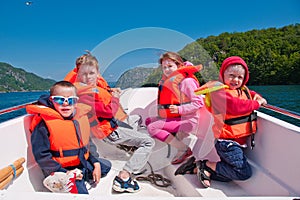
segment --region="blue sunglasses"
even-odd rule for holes
[[[62,96],[50,96],[50,98],[53,102],[57,104],[62,105],[66,102],[69,104],[67,105],[72,105],[76,104],[79,98],[80,97],[75,96],[71,96],[67,98]]]

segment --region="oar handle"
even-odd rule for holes
[[[22,157],[17,160],[13,162],[13,164],[8,166],[1,169],[0,170],[0,182],[1,182],[11,175],[16,176],[15,171],[16,170],[18,170],[21,166],[22,168],[22,164],[25,162],[25,158]]]
[[[264,105],[262,105],[263,108],[279,113],[283,114],[290,117],[300,120],[300,114],[296,112],[291,111],[281,108],[268,104]]]
[[[16,170],[16,174],[15,176],[12,174],[7,177],[7,178],[0,182],[0,190],[4,189],[14,178],[14,177],[18,177],[24,170],[24,167],[22,166]]]

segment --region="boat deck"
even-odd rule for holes
[[[298,153],[298,147],[300,139],[300,128],[289,124],[258,112],[259,116],[258,124],[259,128],[256,137],[256,147],[252,150],[246,152],[253,170],[253,176],[249,179],[245,181],[234,181],[227,183],[212,181],[210,188],[203,188],[197,179],[196,175],[183,175],[174,176],[175,171],[179,165],[171,165],[170,161],[177,152],[164,143],[156,140],[156,145],[149,161],[155,173],[161,174],[172,181],[172,185],[166,188],[158,187],[147,182],[139,182],[142,190],[136,193],[117,193],[111,190],[113,179],[129,157],[126,152],[99,140],[94,140],[102,157],[109,159],[112,163],[112,169],[106,177],[102,178],[97,186],[89,190],[90,195],[82,195],[50,193],[42,184],[43,174],[34,159],[31,151],[29,125],[32,116],[26,115],[6,122],[0,123],[0,147],[1,153],[0,168],[6,167],[20,157],[24,157],[26,161],[23,165],[25,169],[22,174],[18,177],[5,189],[0,191],[0,200],[5,199],[17,199],[17,198],[50,200],[61,199],[99,199],[100,196],[106,199],[138,199],[174,199],[174,197],[180,197],[180,199],[195,199],[195,197],[201,197],[209,199],[287,199],[292,200],[300,197],[300,175],[299,171],[300,165],[300,161]],[[144,117],[154,115],[156,111],[152,108],[155,103],[154,97],[157,91],[152,89],[146,89],[151,90],[142,95],[137,91],[123,94],[123,96],[131,100],[123,103],[128,112],[132,114],[140,114]],[[211,141],[210,133],[199,137],[192,136],[183,140],[192,147],[194,153],[199,152],[204,152],[206,158],[217,159],[210,142],[208,146],[201,141]],[[200,122],[199,126],[202,130],[196,130],[200,133],[209,131],[210,127],[206,127]],[[151,172],[148,164],[146,173]],[[206,119],[205,124],[212,125],[207,121],[210,119]],[[196,156],[204,158],[202,154]],[[142,130],[146,135],[146,130]]]

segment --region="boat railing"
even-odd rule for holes
[[[262,107],[264,108],[278,113],[282,114],[286,116],[292,117],[292,118],[300,120],[300,114],[296,112],[285,109],[275,106],[268,104],[263,106]]]
[[[12,112],[17,111],[24,108],[28,105],[37,103],[37,101],[33,101],[31,102],[27,102],[29,103],[22,104],[8,108],[0,110],[0,115],[1,115]]]
[[[261,107],[264,109],[266,109],[280,114],[285,116],[293,118],[293,119],[300,120],[300,114],[296,112],[285,109],[275,106],[268,104]],[[17,111],[24,108],[28,105],[32,104],[36,104],[37,102],[38,101],[33,101],[31,102],[27,102],[29,103],[22,104],[8,108],[0,110],[0,116],[4,114]]]

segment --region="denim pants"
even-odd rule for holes
[[[212,179],[220,181],[225,181],[225,182],[233,180],[245,180],[251,177],[252,173],[251,167],[247,161],[247,159],[244,154],[243,147],[242,147],[237,143],[233,141],[227,140],[225,141],[217,141],[215,145],[217,152],[220,157],[221,161],[218,162],[216,166],[216,173],[211,176]]]
[[[87,162],[88,174],[87,172],[88,177],[83,177],[83,179],[81,180],[76,180],[76,185],[78,192],[78,194],[88,194],[88,188],[87,190],[85,181],[86,179],[91,180],[93,179],[93,177],[92,173],[94,168],[90,162]],[[107,175],[111,168],[111,162],[108,160],[100,158],[96,158],[99,160],[101,169],[101,178],[105,177]],[[84,173],[85,169],[86,168],[82,169],[84,174],[87,174],[85,173]]]
[[[133,146],[137,147],[137,148],[131,156],[131,157],[126,163],[123,169],[131,173],[139,173],[143,169],[147,162],[149,158],[155,143],[154,139],[151,138],[148,134],[142,133],[133,129],[121,127],[119,127],[107,137],[103,140],[113,145],[123,144],[121,145]]]

